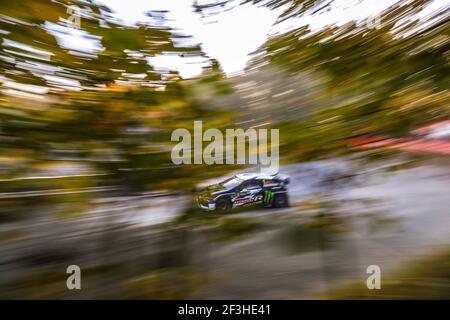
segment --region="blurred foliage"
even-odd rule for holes
[[[62,267],[50,267],[42,271],[28,275],[27,277],[7,288],[9,292],[9,298],[16,299],[50,299],[57,296],[61,299],[81,299],[86,298],[82,291],[88,291],[94,294],[96,298],[105,299],[157,299],[161,300],[168,299],[189,299],[202,292],[208,281],[215,278],[207,273],[197,273],[185,268],[169,268],[150,271],[135,277],[128,277],[129,271],[125,265],[109,265],[103,267],[91,268],[83,271],[83,290],[77,291],[65,290],[66,275],[61,272]],[[114,286],[114,290],[105,290],[105,286]]]
[[[262,223],[256,219],[248,218],[223,218],[218,221],[218,224],[214,233],[216,240],[221,241],[239,240],[250,236],[257,231],[261,231],[263,227]]]
[[[164,269],[162,270],[154,271],[129,280],[125,286],[125,294],[128,298],[135,299],[184,299],[192,297],[199,293],[204,287],[208,279],[209,275],[205,273],[196,273],[186,269]]]
[[[407,2],[400,1],[380,15],[380,28],[370,27],[366,24],[354,22],[341,26],[330,26],[318,32],[313,32],[306,27],[302,27],[271,39],[262,49],[266,54],[261,56],[261,63],[267,60],[283,69],[289,74],[310,73],[321,79],[321,106],[315,110],[309,122],[288,124],[286,137],[300,146],[307,157],[310,152],[322,154],[344,150],[349,138],[366,134],[404,135],[415,127],[449,118],[449,97],[448,91],[450,70],[448,51],[450,43],[448,36],[449,28],[448,17],[445,11],[438,12],[430,19],[419,20],[416,16],[431,1],[415,1]]]
[[[283,8],[283,11],[280,17],[283,20],[291,18],[296,16],[301,15],[308,11],[317,12],[325,9],[329,7],[334,0],[245,0],[244,3],[248,3],[261,4],[266,6],[272,9]]]
[[[404,135],[414,127],[447,118],[449,114],[448,16],[443,12],[438,12],[430,19],[420,20],[416,17],[431,1],[399,1],[381,14],[380,28],[354,22],[341,26],[331,26],[314,33],[307,27],[301,27],[271,38],[259,51],[249,66],[246,75],[234,77],[227,81],[217,61],[211,59],[202,76],[193,80],[184,80],[174,71],[155,71],[146,59],[159,54],[195,55],[206,58],[198,45],[186,45],[187,37],[165,27],[159,22],[125,26],[113,19],[108,9],[85,1],[24,1],[20,3],[3,1],[0,22],[2,45],[0,55],[3,93],[0,103],[0,132],[2,140],[1,178],[10,179],[36,172],[36,167],[67,159],[84,165],[83,170],[95,173],[85,187],[99,185],[119,185],[130,191],[150,189],[186,189],[185,180],[191,185],[203,178],[230,170],[229,166],[211,167],[206,174],[203,166],[173,166],[170,160],[170,133],[175,128],[190,128],[194,119],[202,119],[209,127],[225,128],[245,113],[257,125],[264,121],[281,129],[282,155],[289,161],[306,160],[343,155],[352,150],[348,145],[348,139],[365,134]],[[291,19],[326,10],[332,1],[282,1],[249,1],[272,8],[287,8],[282,17]],[[75,49],[66,43],[73,32],[80,34],[92,47]],[[79,30],[68,24],[68,7],[76,4],[81,16]],[[233,94],[233,87],[238,88],[238,94]]]
[[[229,93],[233,89],[223,81],[224,76],[217,62],[212,60],[199,80],[183,80],[175,71],[156,72],[146,59],[159,54],[184,54],[204,56],[197,45],[182,46],[184,37],[167,28],[149,25],[123,26],[110,17],[107,9],[85,1],[65,1],[55,2],[30,0],[19,3],[2,1],[0,22],[1,36],[0,68],[3,94],[0,101],[1,170],[0,176],[6,183],[0,182],[0,190],[9,191],[48,189],[59,187],[87,187],[101,185],[118,185],[125,191],[138,191],[152,189],[188,189],[203,176],[204,166],[174,166],[170,159],[171,146],[170,135],[173,129],[182,127],[190,129],[194,119],[212,120],[209,125],[220,128],[227,124],[233,115],[222,107],[208,108],[193,87],[208,88],[215,95]],[[44,164],[50,169],[64,162],[68,168],[75,165],[86,174],[85,183],[77,186],[76,179],[70,177],[44,180],[38,179],[19,180],[22,176],[40,173]],[[80,33],[85,40],[98,44],[92,48],[72,49],[62,39],[71,33]],[[68,23],[68,7],[75,4],[81,15],[79,30]],[[209,173],[230,169],[215,167]]]
[[[244,120],[256,125],[264,123],[280,129],[281,150],[284,161],[300,161],[334,157],[356,152],[364,154],[349,145],[349,139],[366,135],[385,136],[406,136],[415,128],[448,119],[450,115],[449,102],[449,34],[448,11],[441,7],[427,12],[433,1],[398,1],[378,15],[379,24],[374,25],[372,16],[360,21],[352,21],[343,25],[331,24],[316,31],[308,26],[293,27],[287,32],[273,35],[256,53],[243,74],[229,79],[237,89],[237,96],[233,100],[236,109],[244,112]],[[262,0],[258,1],[246,1],[273,8],[281,8],[283,12],[281,19],[301,24],[303,15],[319,19],[321,13],[330,10],[331,1]],[[382,150],[381,157],[391,155],[394,151]]]
[[[450,295],[450,289],[449,285],[450,279],[450,250],[445,248],[417,258],[401,268],[390,273],[382,278],[382,286],[381,290],[368,290],[365,281],[360,281],[340,286],[330,290],[320,298],[331,299],[375,299],[379,300],[384,299],[447,299]]]
[[[104,190],[119,203],[122,195],[150,190],[174,190],[192,192],[198,182],[234,170],[236,166],[174,165],[171,160],[171,132],[177,128],[192,128],[193,120],[203,120],[204,128],[267,127],[280,129],[280,151],[285,163],[343,156],[356,152],[363,161],[383,159],[397,151],[361,151],[349,146],[349,139],[363,135],[402,136],[417,127],[449,118],[449,24],[447,11],[440,11],[426,17],[416,17],[433,1],[429,0],[399,1],[381,14],[379,27],[363,21],[349,23],[342,26],[330,25],[318,32],[303,26],[272,37],[259,49],[243,74],[227,78],[217,61],[206,56],[198,45],[189,44],[189,37],[164,26],[164,15],[149,16],[149,22],[128,26],[115,19],[108,8],[96,5],[93,1],[39,0],[2,1],[0,7],[0,223],[15,222],[25,218],[37,218],[25,228],[17,227],[0,238],[0,242],[7,243],[23,238],[40,239],[56,219],[47,221],[48,213],[56,213],[57,217],[76,217],[92,208],[95,191]],[[106,215],[112,222],[109,228],[100,229],[101,254],[109,255],[103,262],[95,255],[89,257],[95,266],[86,270],[87,284],[101,282],[96,297],[109,293],[102,280],[121,279],[120,293],[132,298],[182,298],[194,296],[205,280],[205,275],[192,272],[188,266],[165,265],[130,273],[124,264],[115,265],[109,258],[127,260],[139,254],[130,250],[150,239],[148,233],[133,244],[126,224],[118,221],[118,228],[128,239],[116,246],[115,215]],[[325,197],[303,203],[286,214],[287,230],[281,240],[291,242],[293,252],[313,250],[314,240],[323,233],[341,233],[353,227],[341,207]],[[50,253],[42,255],[37,251],[26,261],[18,261],[23,268],[50,265],[49,270],[32,274],[15,282],[4,292],[19,297],[53,297],[64,291],[63,297],[72,297],[64,286],[64,267],[73,257],[73,252],[60,253],[49,248]],[[183,226],[185,230],[207,228],[214,234],[209,240],[239,240],[268,227],[259,220],[233,217],[207,216],[190,206],[184,215],[166,225],[169,233]],[[283,10],[278,22],[318,14],[329,7],[333,0],[248,0],[244,2]],[[156,70],[147,60],[158,55],[169,55],[204,58],[206,67],[198,78],[186,80],[174,70]],[[417,293],[425,293],[428,280],[421,269],[413,274],[419,279]],[[186,252],[187,243],[181,235],[175,251],[167,253],[170,259]],[[69,23],[69,8],[74,5],[80,10],[80,26]],[[92,242],[76,233],[67,236],[71,243]],[[446,273],[438,267],[430,278],[445,279]],[[375,215],[374,227],[393,222]],[[392,284],[392,295],[404,297],[404,292]],[[448,288],[434,290],[437,296],[448,296]],[[326,187],[338,189],[339,183],[328,179]],[[328,239],[324,236],[322,249],[328,249]],[[307,210],[313,212],[303,224]],[[118,257],[116,248],[126,254]],[[62,264],[52,270],[55,261]],[[197,11],[210,8],[196,6]],[[276,217],[274,224],[284,222]],[[162,247],[169,248],[169,243],[163,242]],[[155,238],[165,236],[160,231]]]

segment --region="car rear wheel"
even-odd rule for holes
[[[219,211],[226,211],[231,209],[232,205],[230,201],[226,199],[221,199],[217,201],[216,206],[216,210]]]
[[[289,205],[288,202],[288,198],[286,194],[284,193],[280,193],[282,194],[276,194],[273,200],[273,207],[279,208],[283,207],[287,207]]]

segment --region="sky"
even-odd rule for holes
[[[312,16],[308,15],[279,24],[275,23],[283,9],[271,10],[265,7],[248,4],[244,5],[237,5],[240,1],[232,1],[217,14],[205,17],[193,10],[191,0],[96,0],[97,3],[105,5],[113,11],[112,17],[126,25],[133,25],[139,22],[148,22],[152,20],[145,13],[151,10],[161,10],[168,11],[165,16],[166,20],[165,24],[180,33],[192,36],[192,42],[201,44],[202,51],[212,58],[217,59],[225,72],[229,75],[233,75],[242,71],[251,58],[250,54],[260,47],[270,36],[303,25],[308,25],[314,31],[331,24],[341,25],[352,20],[360,20],[375,15],[393,4],[398,0],[335,0],[329,10]],[[160,55],[148,59],[149,63],[157,69],[170,69],[179,71],[184,78],[197,76],[208,61],[199,57],[183,58],[173,55]],[[74,30],[63,36],[58,36],[58,25],[50,25],[60,44],[69,49],[77,49],[84,48],[86,52],[101,50],[100,39],[90,38],[80,30]],[[448,0],[435,0],[432,10],[436,7],[448,5]],[[196,1],[201,4],[214,2],[218,0]]]
[[[193,37],[193,42],[200,43],[203,51],[209,56],[219,61],[224,71],[228,74],[238,72],[245,68],[250,53],[254,51],[266,41],[268,32],[281,11],[272,11],[267,8],[250,5],[237,6],[228,11],[213,16],[209,18],[203,18],[200,14],[193,11],[192,2],[188,0],[103,0],[97,0],[109,7],[115,12],[114,16],[126,24],[132,24],[138,21],[144,21],[148,20],[144,13],[149,10],[168,10],[166,17],[169,26],[182,33]],[[198,59],[184,59],[173,56],[160,56],[149,60],[153,65],[173,68],[177,68],[183,76],[190,77],[199,74],[204,64],[199,63]]]

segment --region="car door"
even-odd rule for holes
[[[261,192],[262,190],[262,184],[260,180],[252,179],[253,180],[246,181],[240,186],[240,190],[237,195],[235,201],[236,206],[239,206],[259,203],[262,202],[263,197]]]
[[[256,180],[253,180],[248,189],[251,195],[252,203],[253,204],[255,204],[262,203],[263,199],[263,184],[262,180],[258,179],[254,179]]]

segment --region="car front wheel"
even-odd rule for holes
[[[217,201],[216,206],[216,210],[219,211],[226,211],[231,209],[232,205],[230,201],[226,199],[221,199]]]

